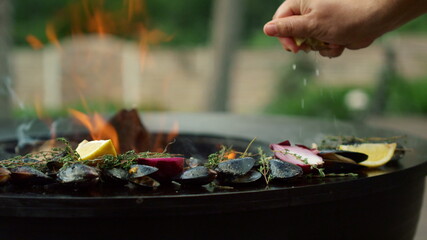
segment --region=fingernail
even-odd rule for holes
[[[272,23],[268,23],[270,24],[265,25],[264,30],[265,34],[269,35],[270,36],[276,36],[278,32],[276,24]]]

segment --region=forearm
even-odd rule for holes
[[[386,7],[389,6],[391,10],[387,11],[383,11],[383,15],[385,20],[382,22],[389,22],[388,29],[385,31],[390,31],[394,30],[412,20],[426,13],[427,13],[427,0],[380,0],[386,2],[382,4]]]

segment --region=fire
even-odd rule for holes
[[[156,135],[155,138],[154,144],[151,150],[155,152],[162,152],[166,149],[163,148],[167,147],[168,144],[173,143],[175,139],[179,134],[179,126],[178,122],[174,122],[171,129],[166,135],[162,134],[161,133]]]
[[[92,140],[106,140],[111,139],[117,151],[120,151],[118,134],[115,128],[110,124],[106,121],[104,119],[99,113],[95,113],[92,117],[79,111],[73,109],[69,109],[70,114],[83,125],[87,128],[91,136]]]
[[[226,157],[228,158],[226,159],[235,159],[237,155],[233,150],[232,152],[228,153]]]
[[[38,50],[42,48],[43,48],[44,45],[43,44],[38,38],[33,35],[29,34],[28,36],[27,34],[26,40],[30,45],[33,49]]]
[[[106,45],[101,45],[100,50],[91,51],[92,48],[76,48],[83,51],[77,55],[79,60],[73,60],[74,54],[68,54],[70,45],[79,47],[81,43],[93,44],[94,39],[103,44],[110,44],[109,36],[115,36],[124,37],[127,45],[130,38],[137,41],[136,47],[138,52],[140,65],[139,70],[143,71],[148,58],[149,46],[163,42],[169,41],[173,38],[157,29],[150,28],[147,23],[148,16],[145,0],[126,0],[120,1],[90,0],[82,0],[80,1],[72,1],[49,21],[45,28],[45,36],[36,36],[29,34],[26,39],[33,49],[41,49],[48,45],[39,39],[47,39],[57,52],[60,62],[59,67],[66,70],[59,73],[58,79],[66,84],[69,78],[73,84],[74,91],[68,91],[65,101],[79,96],[88,113],[86,101],[88,97],[99,100],[99,96],[110,98],[119,98],[122,90],[122,96],[126,96],[127,88],[118,86],[117,95],[108,94],[102,95],[108,91],[91,92],[95,85],[97,90],[102,86],[111,86],[111,78],[102,78],[107,63],[115,66],[116,62],[112,61],[108,62],[109,58],[105,57],[105,54],[111,54],[109,50],[107,53],[102,52]],[[114,127],[102,118],[100,114],[96,113],[91,116],[75,110],[69,110],[70,114],[88,129],[93,140],[111,139],[118,152],[120,151],[119,135]],[[178,125],[174,124],[170,133],[159,137],[156,145],[160,151],[178,135]],[[71,38],[66,45],[61,45],[60,33],[70,32]],[[139,105],[139,98],[132,98],[128,104]],[[81,41],[84,34],[91,35],[88,42]],[[36,106],[39,116],[43,115],[42,106]],[[51,91],[63,91],[60,87]],[[110,51],[124,51],[114,49]],[[62,61],[67,57],[69,61]],[[126,83],[123,79],[122,84]]]
[[[57,35],[54,26],[51,24],[47,24],[46,29],[45,28],[46,35],[49,40],[58,50],[62,50],[61,46],[57,37]]]

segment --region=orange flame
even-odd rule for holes
[[[70,114],[83,125],[87,128],[93,140],[104,140],[111,139],[117,151],[120,151],[118,135],[116,129],[110,124],[106,121],[104,119],[100,114],[96,113],[91,117],[83,113],[73,109],[69,109]]]
[[[45,29],[46,35],[49,41],[56,47],[60,50],[62,49],[58,39],[56,33],[54,26],[51,24],[47,24]]]
[[[43,48],[43,43],[37,38],[33,35],[29,34],[28,36],[27,34],[26,40],[30,45],[33,49],[38,50],[42,48]]]
[[[174,122],[172,126],[172,128],[168,134],[166,135],[161,134],[161,133],[156,135],[153,147],[150,150],[154,152],[163,152],[165,147],[166,146],[170,143],[172,143],[179,134],[179,126],[178,122]]]
[[[227,157],[226,155],[227,159],[235,159],[237,155],[233,150],[232,153],[231,151],[228,155],[227,153]]]
[[[179,134],[179,126],[178,122],[174,122],[171,130],[168,134],[166,139],[167,141],[167,143],[174,141],[174,140]]]

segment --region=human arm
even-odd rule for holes
[[[335,57],[340,55],[345,48],[352,49],[360,49],[368,46],[377,38],[384,34],[397,28],[407,22],[427,12],[427,1],[423,0],[361,0],[357,1],[351,0],[287,0],[277,10],[272,20],[264,26],[264,31],[267,35],[277,37],[285,49],[296,52],[304,48],[295,44],[294,38],[309,38],[316,39],[329,44],[319,50],[320,54],[324,56]]]

